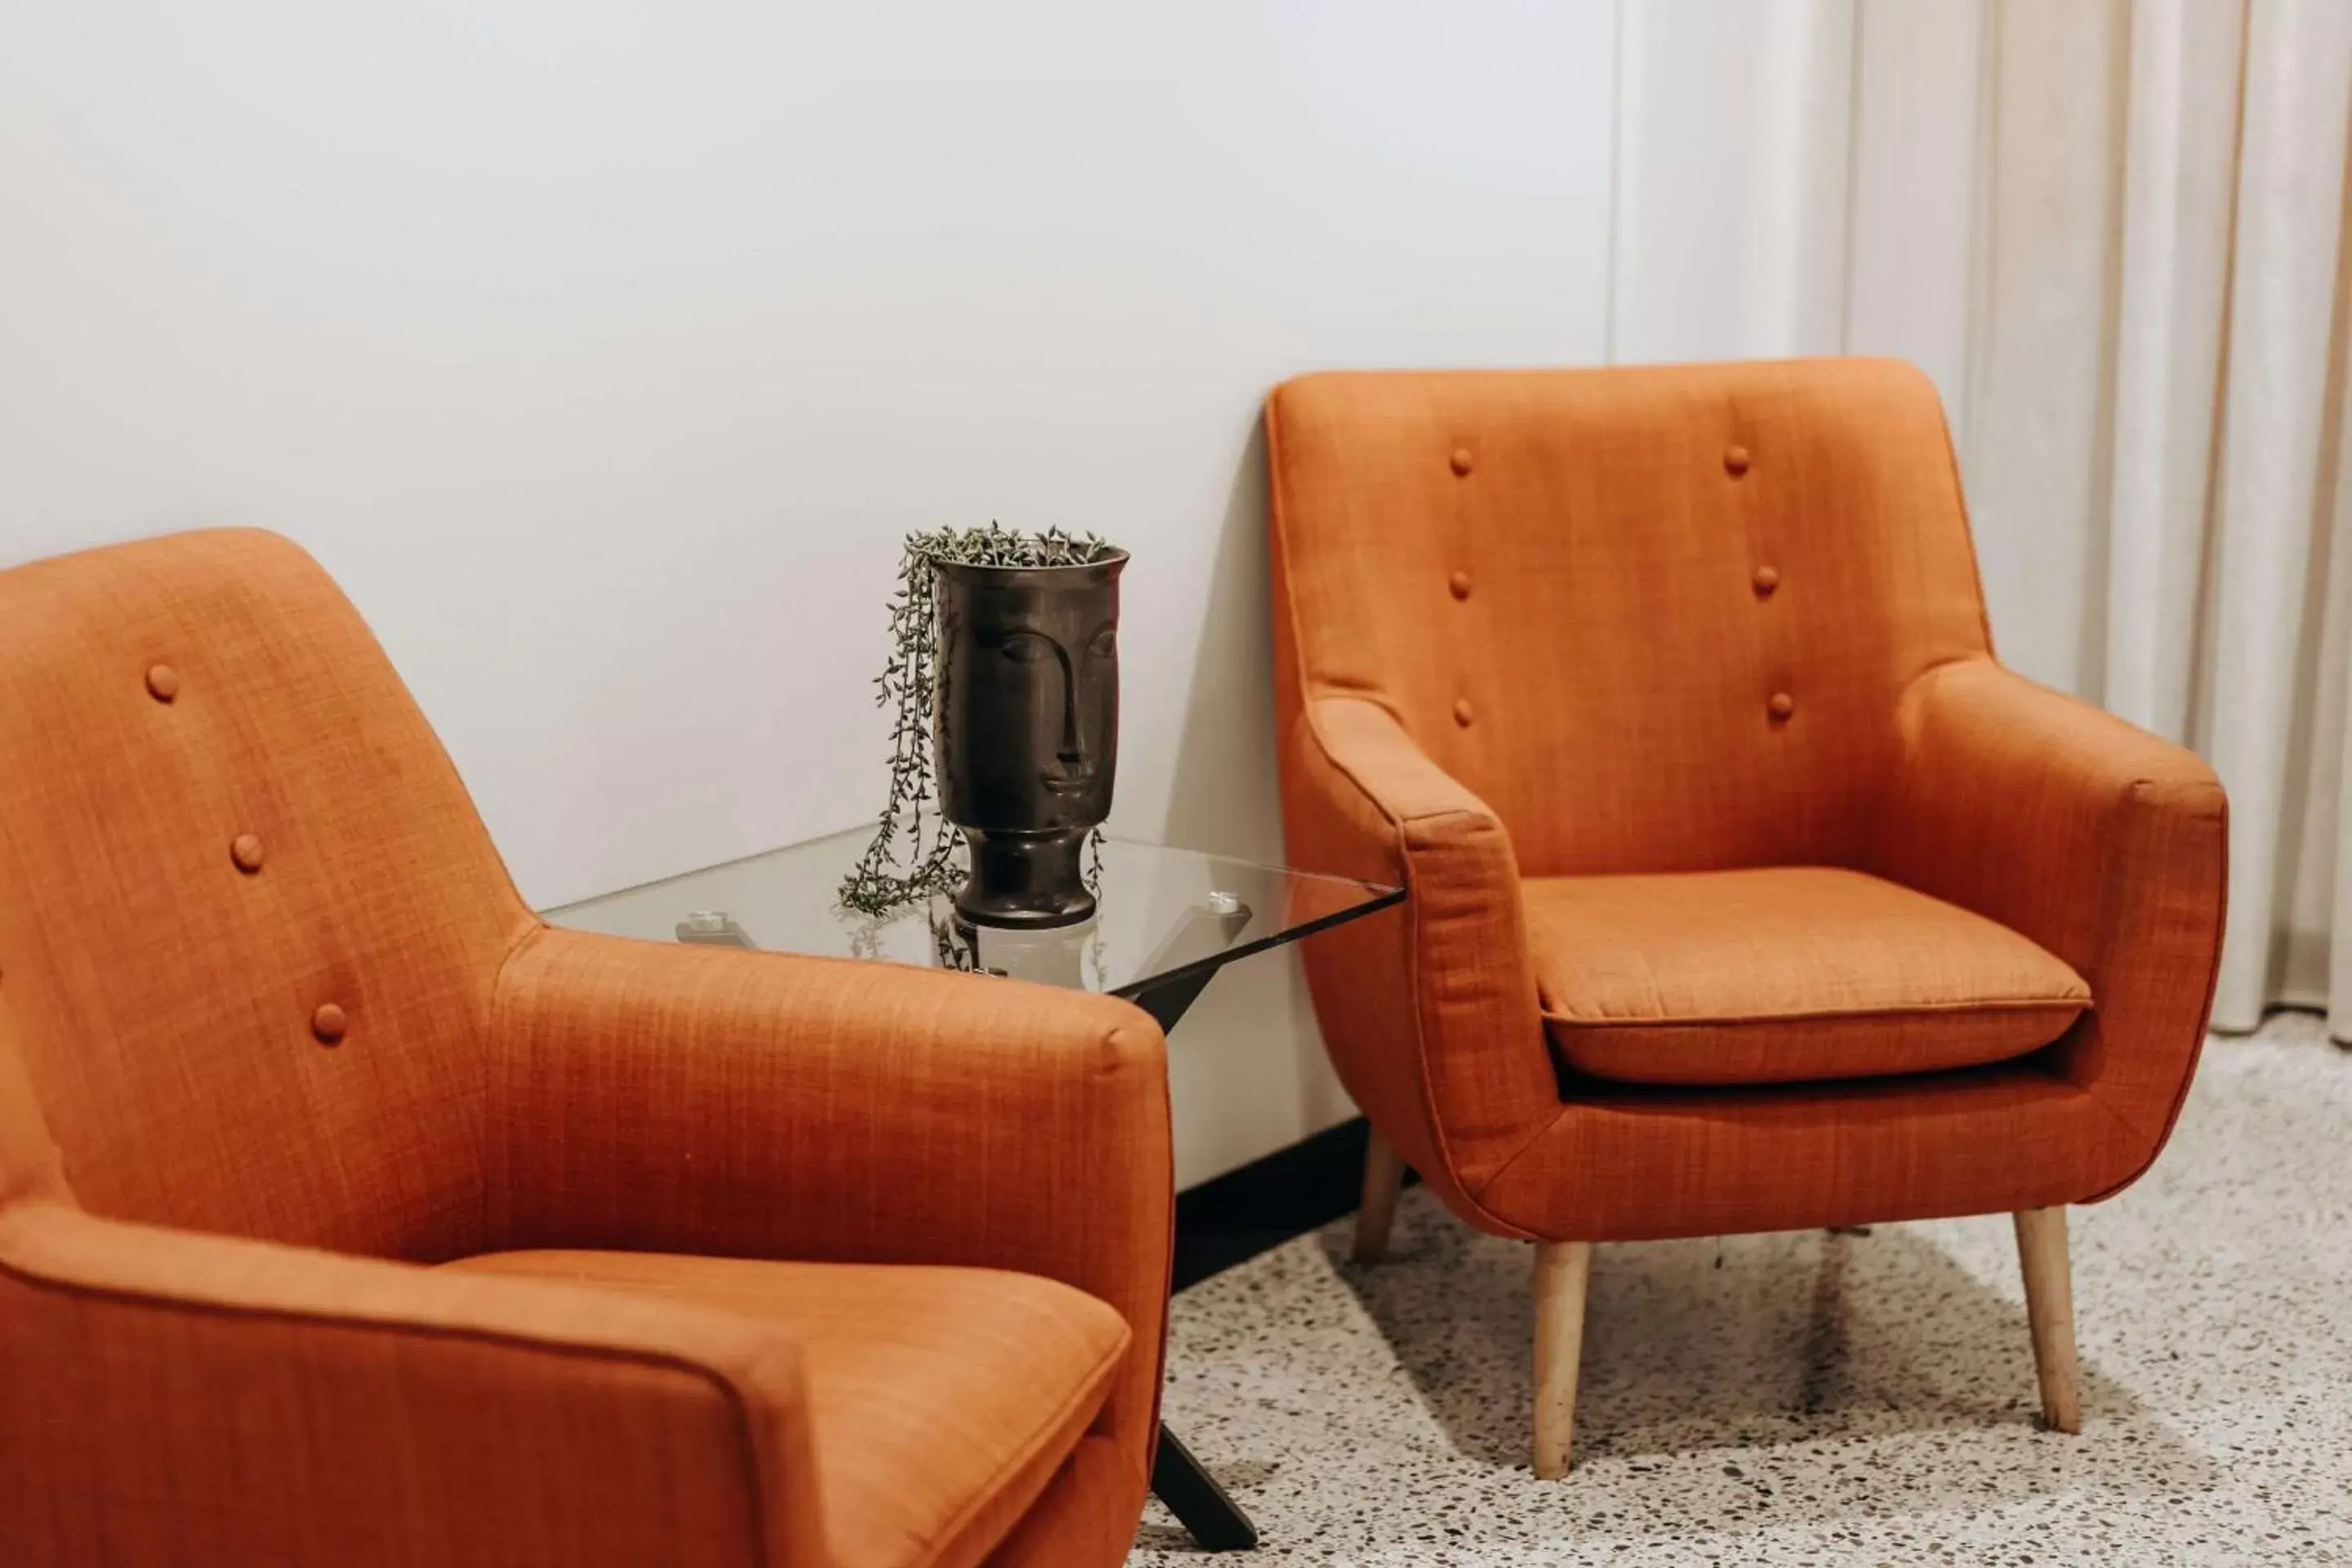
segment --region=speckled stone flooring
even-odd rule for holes
[[[1867,1235],[1790,1234],[1600,1247],[1591,1276],[1573,1474],[1562,1484],[1530,1476],[1529,1250],[1470,1232],[1417,1188],[1405,1194],[1391,1261],[1369,1269],[1346,1262],[1347,1223],[1296,1241],[1181,1294],[1172,1313],[1168,1417],[1259,1523],[1261,1564],[2352,1563],[2352,1057],[2325,1041],[2317,1018],[2282,1014],[2252,1039],[2215,1039],[2173,1142],[2150,1174],[2116,1200],[2072,1214],[2074,1273],[2086,1422],[2081,1438],[2042,1432],[2011,1229],[2002,1216],[1875,1227]],[[1130,1565],[1202,1560],[1156,1502],[1145,1518]]]

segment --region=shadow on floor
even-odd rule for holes
[[[2221,1473],[2095,1366],[2084,1367],[2084,1437],[2040,1434],[2035,1379],[2022,1302],[1996,1296],[1916,1228],[1882,1225],[1864,1234],[1805,1232],[1597,1247],[1589,1293],[1575,1445],[1576,1466],[1634,1471],[1724,1449],[1723,1471],[1774,1518],[1889,1516],[2005,1499],[2104,1489],[2172,1496],[2212,1489]],[[1408,1195],[1389,1261],[1368,1268],[1347,1261],[1348,1225],[1328,1226],[1318,1237],[1326,1260],[1381,1332],[1423,1405],[1464,1458],[1526,1475],[1532,1430],[1530,1248],[1466,1228],[1425,1194]],[[1720,1528],[1723,1490],[1713,1485],[1687,1498],[1687,1520],[1675,1497],[1645,1499],[1646,1527]],[[1960,1447],[1939,1474],[1927,1455]]]

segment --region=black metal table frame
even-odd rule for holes
[[[1150,1487],[1199,1545],[1209,1552],[1246,1551],[1260,1543],[1255,1526],[1163,1421],[1160,1425]],[[1164,1034],[1171,1033],[1217,972],[1228,963],[1276,945],[1298,941],[1330,927],[1397,904],[1406,896],[1401,888],[1383,896],[1306,924],[1276,941],[1265,941],[1218,954],[1112,993],[1135,1003],[1154,1018]]]

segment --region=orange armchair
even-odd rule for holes
[[[302,552],[267,533],[189,534],[0,572],[0,1556],[23,1564],[761,1564],[780,1568],[1117,1563],[1130,1544],[1152,1457],[1172,1204],[1162,1040],[1148,1016],[1123,1003],[982,977],[606,939],[546,929],[523,906],[434,737],[352,609]]]
[[[1267,406],[1279,734],[1289,853],[1305,866],[1409,884],[1408,905],[1329,933],[1302,953],[1330,1056],[1376,1131],[1357,1250],[1378,1257],[1404,1163],[1471,1225],[1537,1244],[1536,1470],[1566,1470],[1591,1243],[2014,1212],[2046,1419],[2078,1426],[2063,1207],[2116,1193],[2156,1158],[2186,1093],[2203,1037],[2222,930],[2226,803],[2212,772],[2191,753],[2007,671],[1994,661],[1953,458],[1932,385],[1896,363],[1822,361],[1579,372],[1319,374],[1279,387]]]

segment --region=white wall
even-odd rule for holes
[[[883,727],[868,699],[898,539],[907,530],[988,521],[1098,530],[1127,544],[1123,742],[1115,831],[1244,854],[1280,852],[1270,767],[1258,399],[1282,375],[1323,365],[1593,363],[1606,349],[1616,14],[1607,0],[1458,6],[1437,0],[1223,0],[1156,7],[1026,0],[791,7],[635,0],[0,2],[0,563],[180,526],[233,521],[275,527],[309,545],[360,603],[450,749],[529,896],[550,904],[856,823],[877,806]],[[1264,960],[1221,979],[1178,1036],[1180,1168],[1193,1181],[1346,1115],[1290,969]]]

